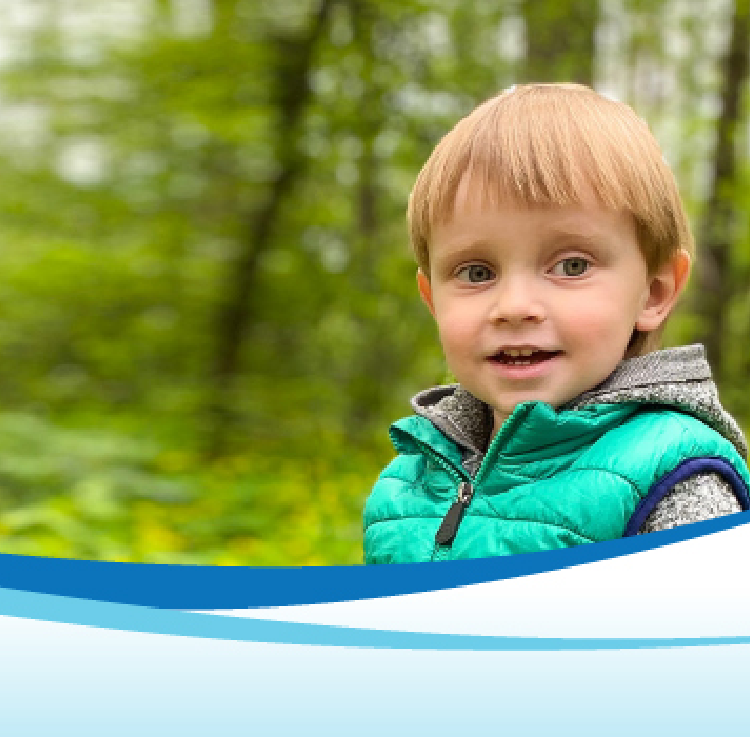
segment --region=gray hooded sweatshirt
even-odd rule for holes
[[[562,408],[579,409],[587,405],[635,401],[675,407],[696,417],[731,441],[743,459],[747,459],[747,443],[737,423],[722,407],[702,345],[695,344],[687,346],[657,351],[621,362],[609,377],[597,386],[566,403]],[[458,385],[447,385],[430,389],[417,394],[412,400],[412,406],[417,414],[428,419],[462,449],[464,466],[471,475],[477,471],[490,442],[493,424],[493,414],[489,406]],[[639,530],[639,534],[666,529],[741,511],[741,507],[731,485],[717,473],[698,473],[675,485],[655,506]]]

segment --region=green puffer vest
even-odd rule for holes
[[[391,426],[391,438],[399,455],[382,472],[367,502],[364,514],[364,546],[366,563],[396,563],[495,556],[562,548],[621,537],[639,502],[648,494],[653,484],[685,461],[698,458],[719,458],[730,464],[746,485],[750,486],[747,467],[732,443],[698,419],[674,408],[632,402],[592,405],[576,410],[555,410],[546,403],[533,401],[519,404],[492,441],[480,467],[473,479],[462,466],[461,450],[424,417],[410,416]],[[461,482],[472,483],[473,495],[451,544],[437,545],[434,537],[456,497]]]

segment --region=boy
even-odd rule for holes
[[[390,434],[399,455],[383,472],[366,504],[364,546],[367,563],[390,563],[492,556],[566,547],[662,529],[750,508],[747,446],[739,427],[720,405],[701,345],[657,351],[661,327],[687,282],[693,245],[688,222],[672,175],[645,123],[629,108],[579,85],[530,85],[513,88],[479,106],[439,143],[418,177],[408,205],[411,239],[419,267],[417,278],[420,295],[435,318],[447,363],[459,384],[420,392],[411,402],[417,415],[396,422]]]

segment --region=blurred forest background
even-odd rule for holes
[[[667,345],[703,340],[709,349],[724,402],[748,430],[750,422],[750,167],[750,124],[747,105],[750,0],[68,0],[0,0],[0,551],[51,556],[160,562],[263,565],[347,564],[361,562],[360,510],[375,476],[392,454],[386,431],[391,420],[410,413],[408,398],[418,389],[445,380],[445,371],[432,321],[417,299],[403,213],[414,177],[440,136],[477,103],[518,81],[581,81],[631,104],[649,122],[681,184],[701,252],[689,295],[666,331]]]

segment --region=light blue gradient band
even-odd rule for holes
[[[548,638],[459,635],[355,628],[165,610],[0,589],[0,611],[7,616],[141,633],[201,638],[295,645],[421,650],[460,651],[562,651],[647,649],[750,644],[750,636],[680,638]]]

